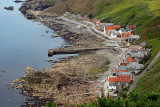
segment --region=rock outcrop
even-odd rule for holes
[[[27,10],[32,9],[30,10],[38,11],[42,11],[47,8],[53,6],[53,4],[46,2],[45,2],[41,0],[40,0],[36,2],[33,0],[26,0],[26,2],[25,0],[19,10],[24,14],[28,13],[27,12]]]
[[[4,7],[4,9],[9,10],[14,10],[14,7],[12,6],[8,6],[10,7]]]

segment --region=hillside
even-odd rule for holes
[[[146,67],[160,49],[160,1],[158,0],[77,0],[76,2],[73,0],[64,0],[64,1],[60,3],[60,2],[49,8],[44,11],[45,12],[55,12],[62,13],[65,11],[69,11],[76,14],[80,13],[81,14],[87,14],[91,17],[100,19],[105,22],[112,22],[116,24],[120,24],[123,28],[124,27],[128,24],[136,24],[138,28],[135,33],[135,34],[139,34],[141,36],[141,40],[138,42],[140,42],[144,41],[144,37],[148,45],[146,46],[151,48],[151,54],[150,52],[151,57],[148,58],[146,63],[145,64]],[[157,90],[159,89],[157,84],[159,84],[158,77],[160,77],[160,73],[158,71],[158,67],[160,62],[160,58],[153,68],[148,72],[144,75],[138,83],[138,87],[137,85],[136,90],[137,91],[144,93],[149,89],[153,92],[155,88]],[[145,85],[148,84],[150,85]]]
[[[159,58],[150,70],[145,73],[140,80],[136,86],[134,91],[138,93],[144,94],[154,92],[160,92],[160,80],[159,82],[160,74],[160,70],[159,72],[160,64],[160,58]]]

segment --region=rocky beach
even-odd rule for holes
[[[61,61],[55,63],[51,62],[52,68],[39,69],[35,70],[34,68],[28,67],[24,70],[25,75],[19,79],[14,81],[9,85],[15,89],[20,89],[24,95],[33,97],[41,101],[40,105],[44,105],[45,101],[56,101],[57,103],[62,105],[68,103],[74,104],[78,104],[85,103],[93,101],[97,99],[97,97],[105,96],[106,94],[105,88],[102,86],[105,80],[104,76],[107,76],[119,61],[123,54],[126,50],[126,48],[108,48],[104,49],[88,52],[81,53],[77,56],[63,58]],[[35,20],[47,26],[55,31],[57,35],[63,38],[69,45],[69,47],[65,47],[65,49],[89,48],[95,48],[106,47],[113,42],[102,34],[99,34],[92,29],[92,25],[88,23],[83,22],[83,23],[73,20],[67,18],[61,15],[53,14],[44,12],[42,11],[52,5],[49,5],[42,2],[34,2],[31,0],[27,0],[21,5],[20,11],[29,19]],[[116,40],[114,43],[118,43]]]

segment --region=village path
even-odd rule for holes
[[[109,60],[110,61],[109,68],[106,72],[102,73],[104,74],[100,76],[102,77],[99,77],[97,81],[99,82],[96,84],[96,85],[101,87],[103,92],[103,96],[107,97],[108,93],[108,87],[107,89],[108,84],[107,86],[108,76],[112,75],[111,74],[112,70],[118,68],[118,66],[116,66],[120,63],[118,62],[122,62],[124,58],[125,54],[128,49],[129,48],[115,48],[116,50],[116,52],[115,52],[111,50],[105,49],[97,51],[96,54],[101,55],[102,55],[106,56]]]
[[[160,56],[160,50],[154,58],[145,69],[145,70],[143,70],[141,74],[137,76],[131,85],[127,94],[127,95],[131,92],[132,92],[135,87],[137,83],[140,78],[141,76],[142,78],[142,75],[146,72],[147,72],[148,69],[149,70],[157,60]]]
[[[95,25],[91,22],[84,21],[78,22],[79,21],[69,19],[63,16],[60,16],[62,17],[58,17],[69,22],[75,23],[79,25],[81,25],[85,27],[89,30],[91,30],[89,31],[95,34],[99,37],[106,38],[104,39],[110,40],[111,38],[103,32],[100,31],[96,29]]]

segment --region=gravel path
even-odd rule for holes
[[[100,87],[101,88],[102,88],[103,93],[105,97],[107,97],[108,91],[107,87],[107,83],[106,81],[108,80],[108,76],[111,74],[112,70],[118,67],[117,65],[120,64],[118,63],[123,61],[125,52],[129,49],[127,48],[116,48],[114,49],[105,49],[97,51],[96,54],[101,55],[103,55],[108,58],[110,62],[109,67],[109,69],[105,72],[104,73],[97,81],[98,81],[96,85]]]

